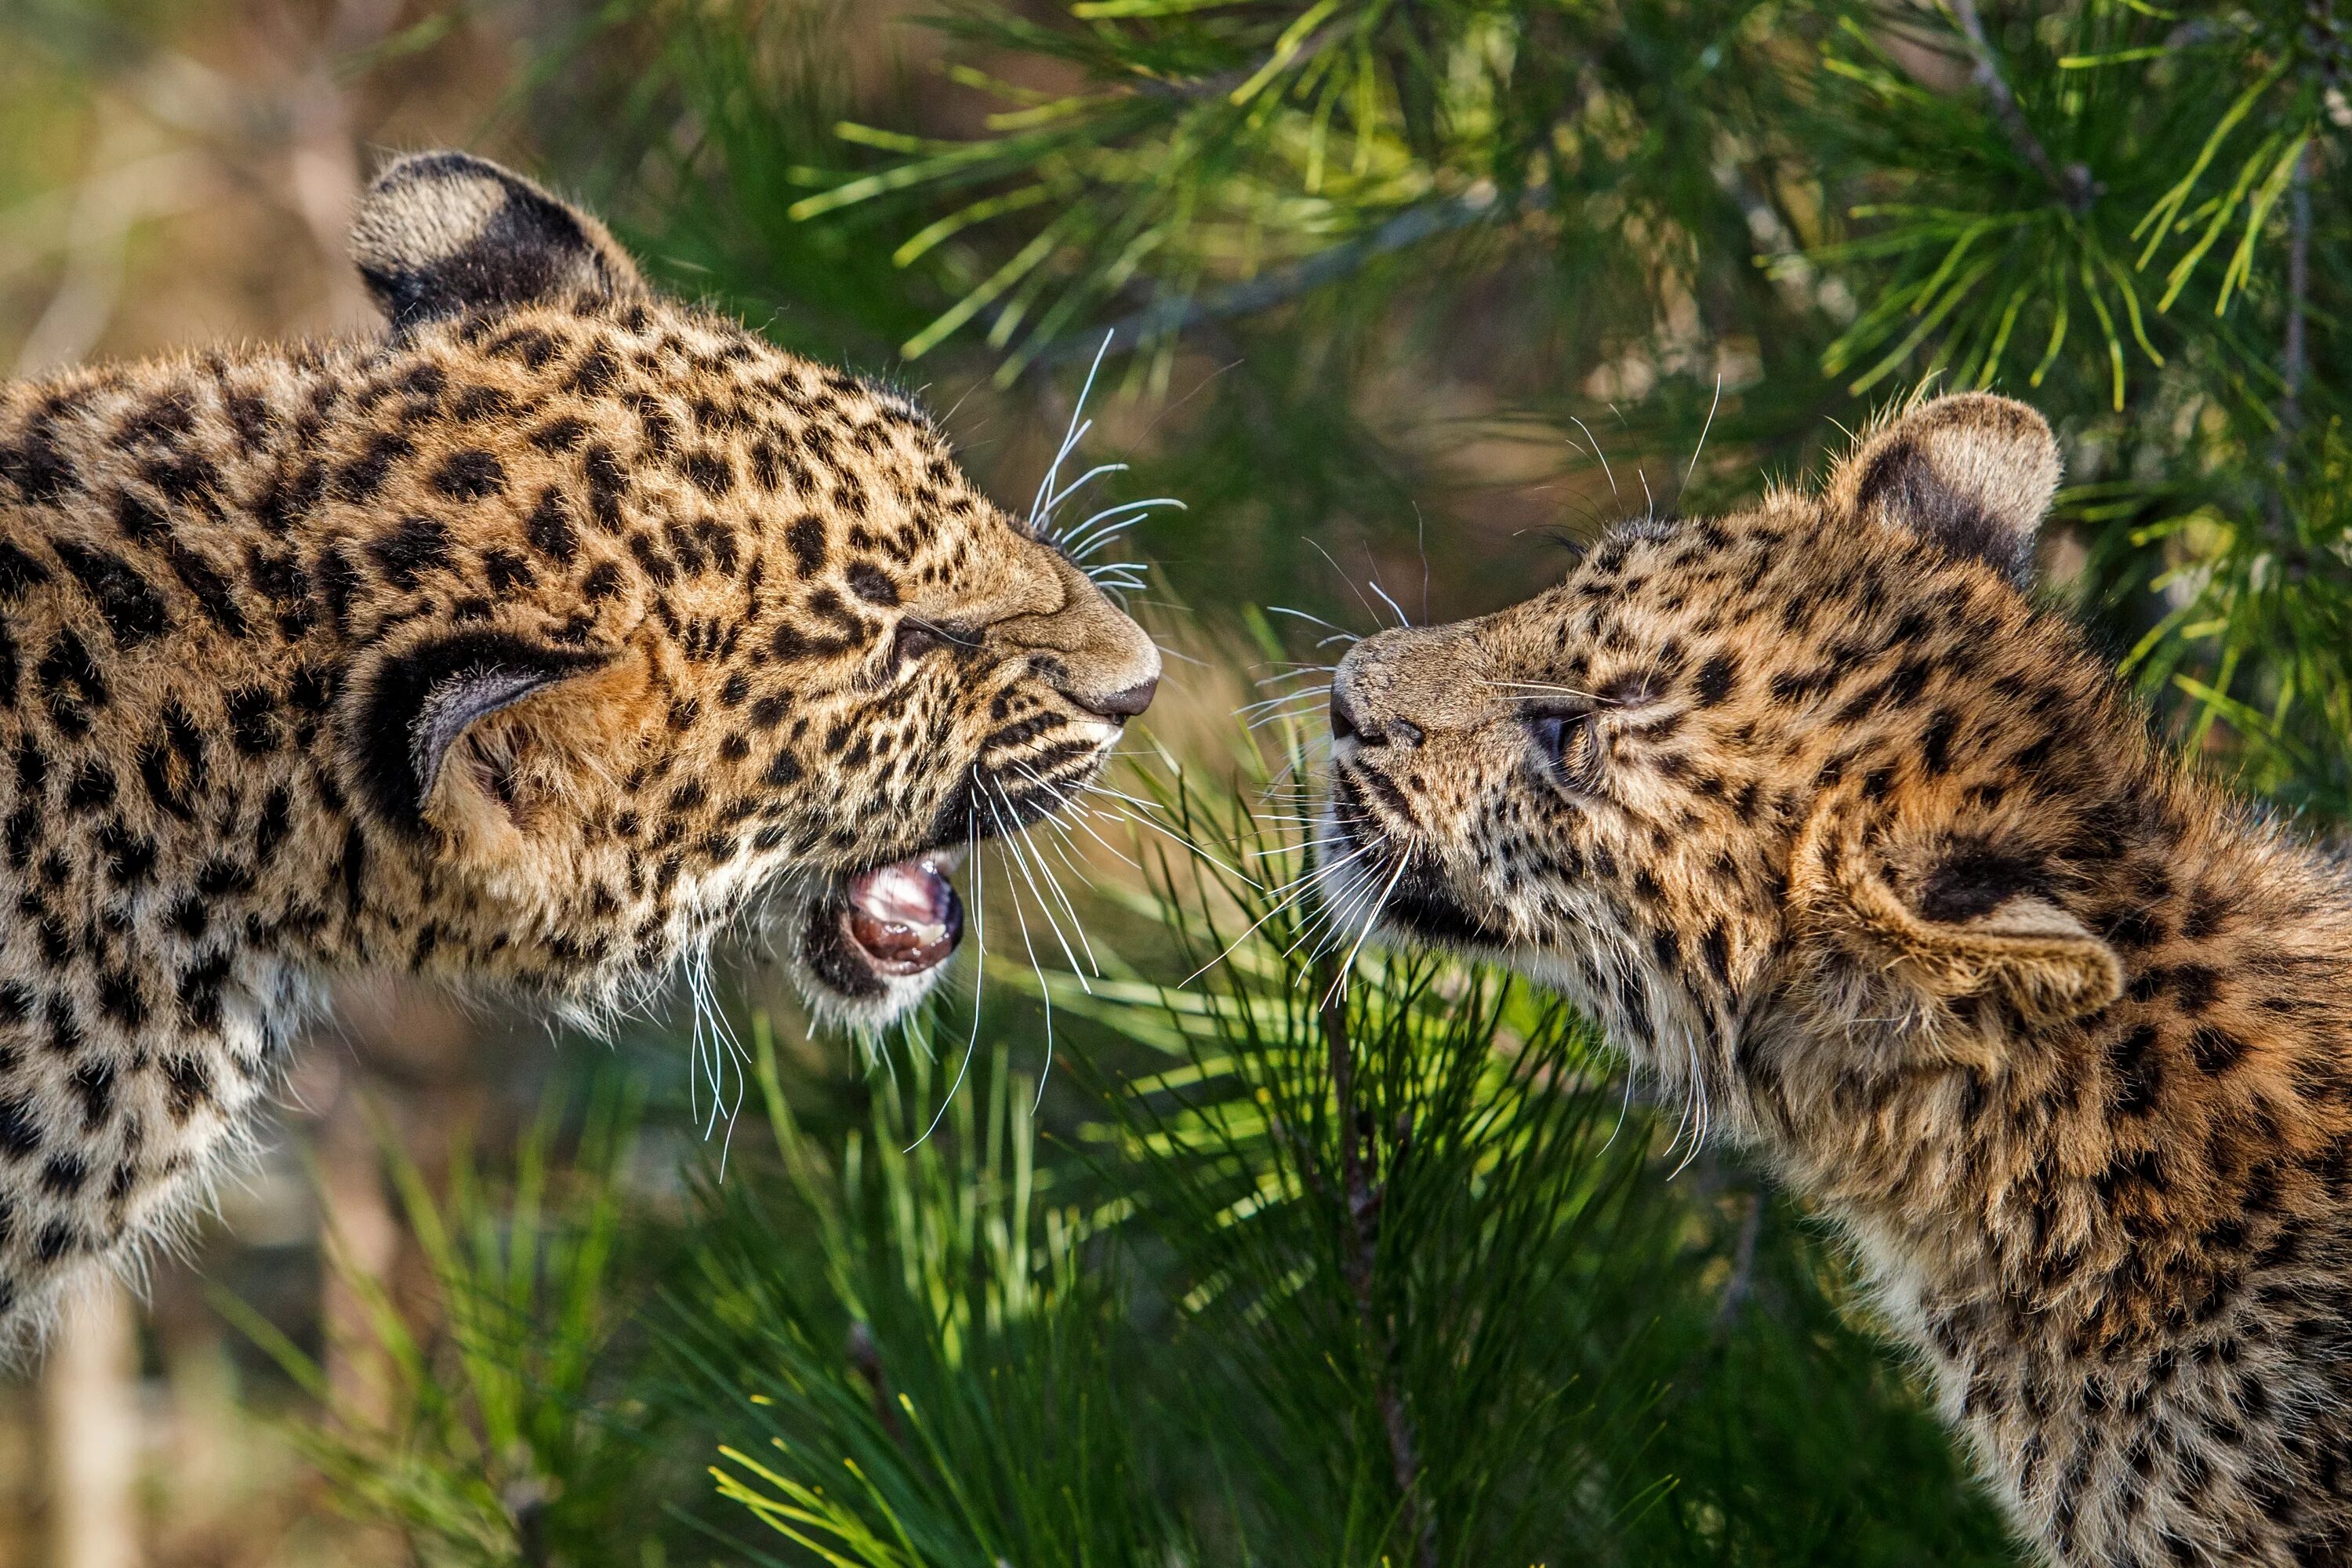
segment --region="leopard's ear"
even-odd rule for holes
[[[614,656],[601,650],[541,644],[507,632],[482,630],[437,636],[385,658],[364,677],[349,720],[350,755],[358,784],[384,821],[420,837],[425,830],[426,813],[452,752],[475,724],[559,683],[604,668]]]
[[[582,295],[635,296],[646,291],[637,269],[601,224],[520,175],[486,160],[454,151],[403,156],[378,174],[361,202],[351,236],[354,258],[368,287],[396,331],[475,309],[520,305]]]
[[[2050,426],[2037,411],[2012,400],[1981,393],[1945,396],[1920,404],[1862,439],[1832,475],[1828,499],[1833,513],[1864,524],[1899,528],[1923,536],[1955,556],[1986,562],[2021,586],[2030,577],[2035,536],[2054,495],[2061,473],[2061,457]]]
[[[2124,970],[2117,952],[2057,901],[2038,858],[1952,835],[1864,832],[1864,808],[1850,795],[1826,804],[1802,836],[1790,880],[1793,934],[1854,973],[1884,977],[1927,1002],[1950,1003],[1971,997],[1997,998],[2030,1019],[2053,1023],[2095,1010],[2120,995]]]

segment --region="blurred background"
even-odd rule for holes
[[[1098,504],[1176,497],[1138,530],[1153,581],[1131,604],[1180,658],[1149,731],[1160,757],[1234,757],[1242,706],[1312,721],[1326,630],[1476,613],[1525,595],[1615,517],[1730,502],[1812,468],[1848,427],[1920,384],[1996,384],[2043,405],[2067,441],[2070,483],[2044,553],[2051,595],[2126,662],[2190,757],[2322,822],[2344,816],[2352,711],[2335,336],[2346,253],[2333,161],[2347,54],[2326,5],[1811,4],[811,0],[0,0],[0,370],[11,376],[215,342],[373,331],[343,243],[354,196],[391,153],[452,144],[507,160],[603,211],[665,287],[740,315],[781,342],[919,390],[982,481],[1013,504],[1046,472],[1105,337],[1083,462],[1123,461]],[[51,1566],[820,1560],[767,1536],[764,1557],[717,1522],[705,1467],[740,1415],[631,1381],[637,1357],[684,1322],[755,1320],[843,1257],[784,1133],[730,1140],[695,1076],[687,1006],[603,1042],[390,982],[353,987],[304,1054],[262,1157],[180,1251],[83,1308],[37,1372],[0,1384],[0,1562]],[[1850,1300],[1836,1259],[1751,1172],[1667,1160],[1674,1120],[1636,1109],[1637,1186],[1669,1248],[1612,1277],[1611,1365],[1606,1462],[1556,1486],[1589,1515],[1556,1562],[2005,1562],[2000,1531]],[[730,973],[719,1010],[772,1047],[773,1084],[843,1173],[905,1058],[808,1036],[754,952]],[[1069,1151],[1100,1147],[1105,1089],[1139,1047],[1080,1008],[1058,1021],[1063,1059],[1036,1115]],[[866,1302],[822,1332],[856,1415],[899,1437],[871,1360]],[[991,1015],[983,1060],[1041,1067],[1044,969]],[[452,1279],[495,1264],[531,1310],[470,1341]],[[1132,899],[1081,897],[1088,928],[1149,959],[1168,935]],[[727,1270],[782,1280],[772,1300],[738,1289]],[[1118,862],[1082,844],[1076,860],[1115,883]],[[978,1225],[950,1172],[938,1202]]]

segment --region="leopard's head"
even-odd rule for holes
[[[1992,1049],[2021,1023],[2075,1016],[2116,996],[2142,821],[2168,797],[2141,717],[2063,618],[2034,609],[2024,590],[2035,534],[2060,474],[2057,447],[2037,413],[2000,397],[1964,395],[1921,404],[1859,441],[1820,495],[1777,491],[1737,516],[1630,521],[1610,530],[1559,584],[1516,606],[1459,624],[1382,632],[1354,646],[1336,671],[1331,709],[1335,742],[1319,850],[1323,895],[1343,921],[1498,960],[1571,995],[1665,1084],[1745,1118],[1780,1114],[1798,1077],[1816,1088]]]
[[[1069,558],[972,488],[928,416],[906,395],[784,352],[734,321],[656,296],[600,225],[503,169],[457,153],[404,158],[376,180],[358,217],[354,249],[393,330],[316,455],[329,591],[352,653],[337,710],[341,774],[376,825],[366,896],[423,965],[492,974],[593,1002],[666,970],[731,921],[771,910],[816,1009],[863,1025],[895,1016],[934,985],[963,928],[949,870],[972,845],[1050,814],[1089,781],[1160,679],[1155,645]]]

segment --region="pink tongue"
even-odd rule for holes
[[[953,952],[960,940],[963,915],[956,890],[932,861],[919,858],[880,868],[856,875],[846,888],[848,933],[878,966],[892,973],[916,973],[938,965]]]

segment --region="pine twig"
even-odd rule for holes
[[[2039,173],[2062,202],[2077,216],[2088,210],[2095,194],[2095,184],[2087,167],[2078,163],[2060,169],[2033,131],[2003,73],[1973,0],[1949,0],[1951,10],[1967,42],[1974,64],[1973,79],[1985,93],[2017,153]]]
[[[1255,314],[1289,301],[1355,272],[1380,257],[1488,218],[1498,205],[1498,194],[1492,184],[1484,182],[1458,195],[1410,207],[1393,216],[1360,237],[1328,247],[1293,264],[1212,292],[1158,300],[1118,320],[1108,329],[1114,352],[1126,353],[1143,343],[1213,321]],[[1074,334],[1039,355],[1035,363],[1048,365],[1094,354],[1103,340],[1090,334]],[[1547,187],[1532,186],[1525,195],[1526,205],[1538,200]]]
[[[1344,1269],[1356,1305],[1366,1348],[1375,1365],[1375,1395],[1387,1436],[1394,1479],[1402,1499],[1401,1522],[1413,1545],[1417,1568],[1436,1568],[1438,1558],[1436,1522],[1423,1493],[1423,1468],[1410,1415],[1393,1379],[1397,1350],[1392,1324],[1383,1324],[1373,1299],[1382,1188],[1371,1162],[1367,1161],[1362,1145],[1368,1127],[1354,1104],[1354,1053],[1337,977],[1327,960],[1318,964],[1313,983],[1320,989],[1319,1017],[1328,1053],[1339,1126]]]

